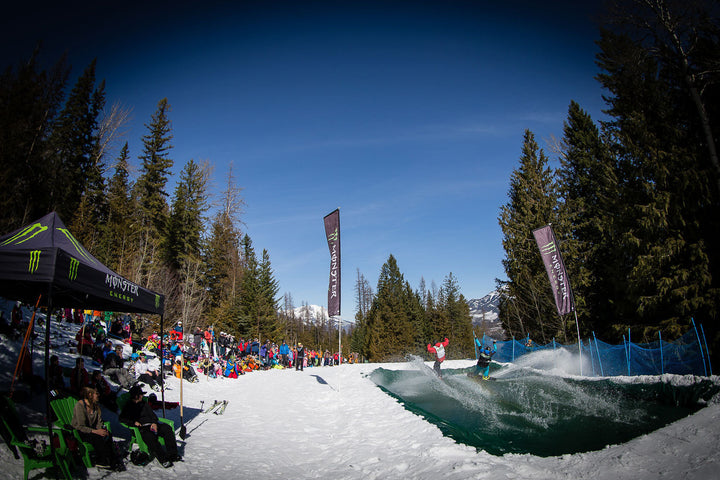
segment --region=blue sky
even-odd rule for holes
[[[246,204],[243,231],[249,234],[258,253],[267,248],[282,294],[290,292],[297,307],[303,302],[326,306],[329,259],[322,218],[339,206],[341,219],[343,317],[353,318],[356,308],[354,291],[357,268],[375,288],[381,266],[391,253],[414,289],[422,278],[439,286],[451,271],[466,298],[480,298],[494,289],[496,278],[504,278],[498,211],[507,200],[510,174],[518,164],[524,130],[529,128],[550,157],[554,157],[547,143],[552,136],[560,138],[569,103],[574,99],[597,120],[603,106],[594,58],[597,34],[595,3],[510,1],[360,2],[263,1],[251,2],[152,2],[152,6],[103,6],[101,1],[69,11],[57,1],[40,10],[36,5],[20,6],[0,35],[6,65],[28,56],[37,41],[43,39],[42,58],[50,63],[67,50],[75,78],[93,57],[98,59],[98,77],[106,79],[108,106],[116,101],[132,111],[132,120],[116,150],[127,140],[136,167],[147,125],[161,98],[167,97],[172,109],[174,172],[178,173],[189,159],[213,164],[213,192],[222,191],[230,163]]]

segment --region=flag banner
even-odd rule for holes
[[[571,312],[575,310],[574,300],[569,280],[563,260],[559,250],[557,241],[551,226],[548,225],[532,231],[534,236],[542,257],[551,286],[559,315],[563,315]]]
[[[336,210],[324,217],[324,223],[326,236],[331,257],[329,281],[328,294],[328,316],[340,316],[341,296],[341,271],[340,236],[339,209]]]

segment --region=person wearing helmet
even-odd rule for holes
[[[497,350],[496,342],[494,339],[493,342],[492,349],[489,345],[483,346],[479,339],[475,338],[475,343],[479,349],[479,353],[474,375],[476,376],[480,376],[482,371],[482,376],[483,380],[487,380],[489,377],[489,372],[491,359]]]

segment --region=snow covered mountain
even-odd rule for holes
[[[498,318],[499,313],[498,304],[500,297],[500,291],[494,291],[479,299],[472,299],[468,301],[473,326],[479,328],[484,326],[486,334],[499,339],[503,337],[504,333],[501,323]],[[320,319],[328,320],[328,313],[326,307],[315,305],[304,305],[294,309],[295,317],[303,319],[307,321],[316,321]],[[344,317],[343,317],[344,322],[353,322]]]
[[[494,338],[503,338],[504,331],[498,317],[499,314],[498,305],[500,298],[500,292],[496,290],[479,299],[472,299],[468,301],[472,318],[472,323],[474,327],[484,328],[486,333]]]
[[[326,320],[329,318],[327,309],[324,307],[316,305],[306,305],[304,306],[296,307],[294,310],[295,317],[310,320],[324,319]]]

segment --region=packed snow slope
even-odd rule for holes
[[[183,383],[183,415],[188,434],[185,442],[177,438],[184,461],[166,470],[155,461],[142,468],[128,463],[127,472],[114,473],[90,467],[86,475],[89,479],[112,478],[134,480],[138,478],[173,479],[211,478],[220,480],[250,478],[275,479],[345,479],[349,480],[398,479],[628,479],[639,480],[663,478],[682,479],[717,479],[720,471],[720,407],[716,397],[698,412],[660,429],[622,444],[587,453],[547,457],[519,454],[495,456],[445,437],[439,428],[411,412],[375,384],[370,377],[376,369],[397,370],[414,368],[413,362],[401,363],[344,365],[337,367],[307,368],[303,371],[273,370],[249,373],[237,379],[214,379],[201,376],[200,383]],[[2,390],[7,390],[17,354],[18,343],[3,337],[0,358]],[[43,424],[44,398],[42,394],[35,394],[17,405],[24,423]],[[22,465],[4,445],[0,450],[1,478],[22,478]],[[130,433],[119,425],[115,413],[104,410],[104,418],[111,421],[116,441],[125,446]],[[173,377],[167,380],[166,401],[180,401],[180,381]],[[216,400],[230,400],[224,415],[201,412]],[[443,368],[456,369],[471,367],[473,360],[445,361]],[[73,357],[61,344],[52,351],[60,355],[63,364],[70,365]],[[42,347],[35,346],[35,373],[42,372]],[[180,427],[180,410],[172,409],[166,413]],[[31,472],[31,478],[52,478],[41,470]],[[682,378],[667,377],[668,381],[683,382]]]

